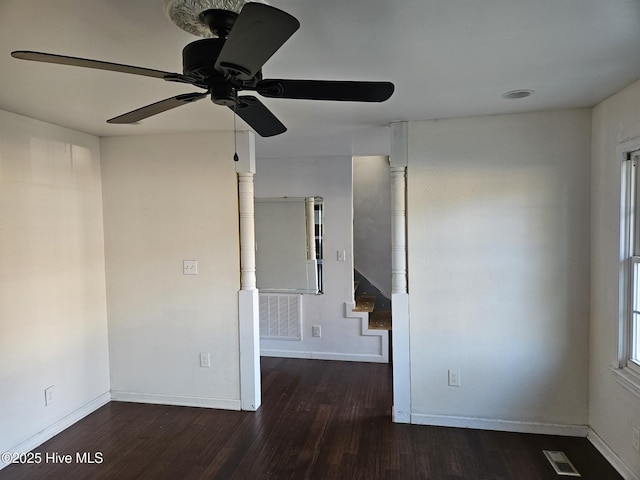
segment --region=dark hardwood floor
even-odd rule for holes
[[[542,453],[543,449],[564,451],[585,479],[622,479],[586,439],[396,424],[391,423],[391,365],[324,361],[263,358],[263,407],[256,413],[113,402],[103,407],[36,449],[43,459],[40,465],[11,465],[0,472],[0,480],[25,479],[224,479],[250,480],[273,479],[329,479],[534,480],[558,478]],[[73,455],[71,464],[46,463],[44,455]],[[97,464],[81,464],[76,461],[76,452],[87,452]]]

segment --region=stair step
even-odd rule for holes
[[[356,304],[353,310],[355,312],[373,312],[376,301],[376,296],[357,296],[356,299]]]
[[[376,310],[370,314],[369,319],[369,329],[376,330],[392,330],[392,318],[391,311],[383,310]]]

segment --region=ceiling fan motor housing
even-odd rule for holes
[[[183,60],[183,71],[184,75],[205,83],[208,78],[215,76],[219,76],[223,78],[223,73],[215,70],[215,62],[221,50],[225,43],[225,40],[221,38],[208,38],[192,42],[185,46],[182,52]]]
[[[225,42],[225,38],[207,38],[192,42],[183,49],[183,72],[185,76],[196,79],[198,85],[211,91],[211,98],[214,103],[227,106],[234,105],[238,88],[238,86],[226,79],[223,73],[215,69],[215,62]]]

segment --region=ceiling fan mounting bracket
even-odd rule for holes
[[[219,9],[210,9],[202,12],[199,16],[200,20],[207,25],[213,35],[220,38],[227,38],[239,14],[231,11]]]

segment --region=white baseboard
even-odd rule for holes
[[[354,354],[327,352],[301,351],[297,351],[273,349],[261,349],[261,355],[267,357],[297,358],[304,359],[315,359],[324,360],[347,361],[377,363],[388,363],[388,359],[381,355],[367,354]]]
[[[589,428],[587,437],[592,444],[618,472],[625,480],[640,480],[640,477],[634,473],[604,441],[596,432]]]
[[[7,452],[14,453],[25,453],[29,452],[55,436],[85,417],[111,401],[111,396],[110,392],[106,392],[76,410],[48,426],[36,434],[17,445],[7,450]],[[8,465],[8,464],[0,460],[0,471]]]
[[[154,394],[131,392],[115,391],[111,391],[111,400],[116,401],[153,404],[209,408],[231,410],[241,410],[241,401],[238,399],[225,399],[205,397]]]
[[[584,425],[571,425],[543,423],[481,418],[440,415],[412,414],[410,423],[424,425],[439,426],[501,431],[523,433],[570,436],[577,437],[586,437],[588,432],[588,426]]]
[[[395,405],[394,405],[392,409],[392,421],[395,423],[402,423],[407,424],[411,423],[411,416],[409,412],[399,410]]]

